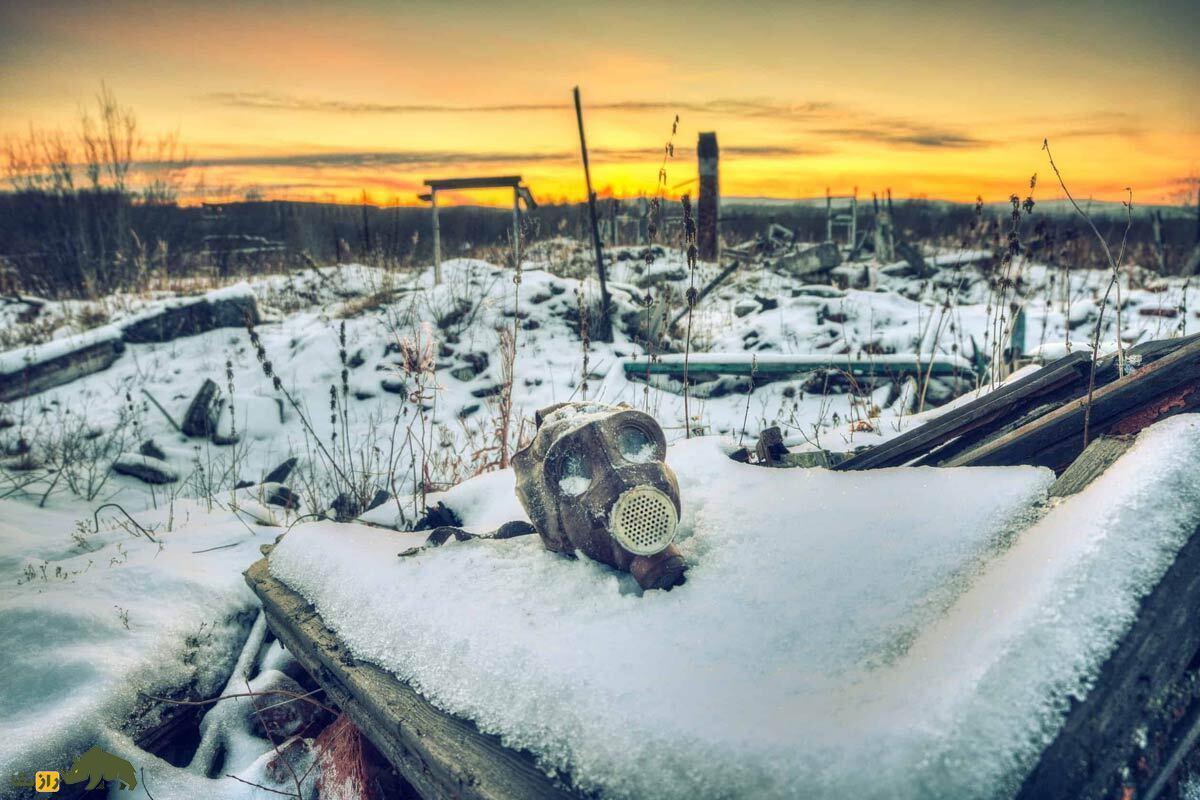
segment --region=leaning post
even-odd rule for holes
[[[613,337],[610,309],[610,299],[607,287],[606,273],[598,224],[596,204],[596,198],[591,186],[588,153],[584,131],[579,87],[575,86],[573,91],[580,141],[593,243],[601,292],[601,315],[600,326],[595,338],[600,341],[611,342]]]

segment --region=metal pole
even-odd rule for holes
[[[434,277],[435,285],[440,285],[442,280],[441,263],[440,228],[436,189],[431,189],[430,196],[432,211],[433,235],[434,261]]]
[[[597,219],[596,198],[591,185],[588,154],[583,124],[580,93],[577,85],[573,91],[580,141],[592,235],[601,293],[601,315],[600,326],[596,336],[599,341],[612,342],[612,330],[610,314],[610,300],[607,288],[606,273]]]
[[[827,220],[826,241],[833,241],[832,202],[829,188],[827,186],[826,195],[826,210]]]
[[[519,221],[519,194],[518,190],[514,185],[513,190],[513,229],[512,233],[513,241],[513,249],[514,269],[519,269],[520,263],[520,255],[519,232],[520,228]]]

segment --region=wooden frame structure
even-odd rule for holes
[[[847,239],[846,245],[853,251],[857,244],[858,210],[857,187],[853,195],[832,195],[827,188],[826,195],[826,241],[834,241],[834,235],[837,228],[842,228],[846,231]],[[848,201],[848,210],[837,210],[833,207],[835,201]]]
[[[451,191],[498,188],[511,188],[513,196],[513,225],[512,236],[514,269],[519,265],[520,253],[520,204],[523,200],[527,211],[536,208],[537,204],[527,186],[522,185],[522,177],[518,176],[510,176],[440,179],[432,179],[423,181],[430,191],[418,195],[418,199],[430,203],[432,212],[432,228],[433,236],[435,285],[441,283],[441,250],[439,214],[437,200],[437,191]]]

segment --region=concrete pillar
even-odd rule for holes
[[[720,205],[719,192],[718,146],[715,132],[699,133],[697,150],[699,175],[699,185],[697,239],[698,255],[701,260],[716,261],[719,255],[719,226],[718,222]]]

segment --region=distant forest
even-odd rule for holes
[[[0,194],[0,291],[35,293],[51,296],[90,296],[115,290],[142,288],[153,277],[205,274],[222,277],[353,261],[398,267],[427,264],[432,260],[431,214],[427,208],[265,201],[180,206],[174,202],[151,202],[110,189],[82,189],[68,192],[28,189]],[[894,205],[895,228],[913,241],[954,246],[999,247],[1008,222],[1003,215],[985,212],[980,220],[973,206],[906,200]],[[771,223],[784,226],[806,242],[825,238],[826,213],[822,205],[800,204],[730,205],[721,215],[721,237],[729,245],[763,234]],[[439,209],[444,258],[510,247],[512,209],[460,206]],[[1131,263],[1178,273],[1200,238],[1200,221],[1179,215],[1163,220],[1157,236],[1153,216],[1135,217],[1129,232]],[[1032,217],[1021,232],[1023,248],[1050,264],[1069,258],[1078,266],[1102,266],[1093,239],[1080,219],[1060,213]],[[557,235],[584,239],[591,234],[586,204],[542,206],[522,216],[522,245]],[[601,200],[599,206],[605,245],[613,244],[613,219],[619,215],[620,244],[645,243],[645,225],[638,226],[644,202]],[[678,204],[664,202],[658,242],[676,244]],[[1110,241],[1120,241],[1126,221],[1110,215],[1097,221]],[[874,212],[869,200],[859,206],[860,225],[865,230]]]

